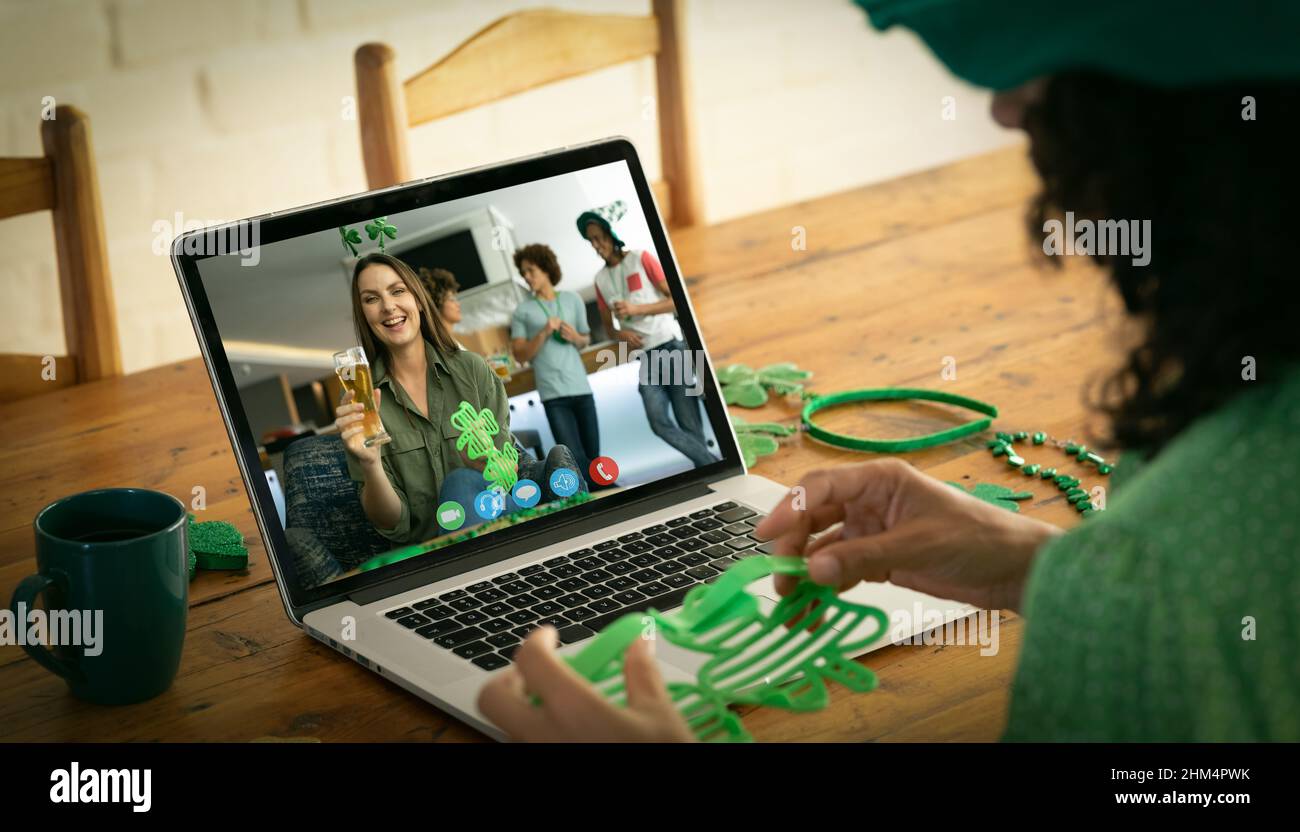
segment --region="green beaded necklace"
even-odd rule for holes
[[[1018,432],[996,432],[995,437],[986,443],[993,457],[1005,456],[1008,466],[1019,468],[1026,477],[1038,476],[1043,480],[1051,480],[1083,517],[1088,517],[1100,512],[1093,507],[1088,490],[1080,488],[1081,480],[1067,474],[1058,473],[1056,468],[1042,466],[1036,463],[1027,464],[1025,459],[1015,452],[1014,443],[1029,440],[1036,446],[1049,444],[1058,448],[1079,462],[1095,464],[1099,475],[1108,476],[1115,466],[1081,443],[1053,439],[1044,432]]]

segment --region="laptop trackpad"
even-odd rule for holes
[[[710,654],[689,650],[671,643],[666,638],[658,638],[654,645],[656,657],[663,668],[666,681],[694,681],[699,670],[710,657]],[[763,615],[769,615],[778,602],[774,599],[765,595],[754,593],[759,601],[759,608]],[[673,671],[681,671],[680,676]],[[673,615],[671,610],[668,615]]]

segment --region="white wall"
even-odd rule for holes
[[[238,253],[203,260],[198,267],[212,312],[223,339],[331,354],[354,343],[350,281],[341,264],[348,255],[333,227],[315,233],[260,246],[256,265],[244,265],[244,257]],[[629,210],[613,227],[630,248],[654,248],[627,164],[620,160],[571,175],[562,175],[387,216],[398,230],[397,244],[469,211],[490,206],[511,223],[519,246],[540,241],[553,247],[564,274],[560,288],[590,295],[595,273],[603,264],[577,230],[576,219],[583,210],[622,198]],[[364,237],[359,249],[363,255],[378,250],[377,245]],[[512,263],[508,272],[517,284],[524,285]],[[462,301],[468,312],[473,299]]]
[[[0,0],[0,156],[40,155],[39,122],[43,96],[76,105],[92,118],[123,352],[128,372],[194,356],[199,352],[169,265],[154,238],[167,237],[177,211],[187,220],[230,220],[365,190],[356,124],[345,117],[345,97],[355,95],[351,53],[362,42],[382,40],[396,48],[403,78],[428,65],[482,26],[512,10],[540,5],[616,13],[646,13],[648,0],[366,0]],[[955,82],[908,33],[876,34],[849,0],[699,0],[690,4],[687,23],[706,216],[716,221],[900,175],[993,148],[1010,140],[987,117],[987,96]],[[425,176],[615,134],[627,135],[636,143],[652,178],[659,173],[657,135],[648,98],[654,94],[653,65],[646,60],[563,82],[412,131],[413,174]],[[47,214],[0,221],[3,281],[12,301],[0,310],[0,352],[62,353],[63,342],[50,221]],[[941,100],[954,95],[958,119],[941,119]]]

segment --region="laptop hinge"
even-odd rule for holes
[[[679,504],[687,500],[705,496],[715,491],[710,482],[698,482],[658,495],[567,524],[562,524],[526,538],[486,548],[480,552],[403,575],[382,583],[362,588],[348,594],[347,598],[359,605],[364,605],[522,554],[544,548],[612,525]]]

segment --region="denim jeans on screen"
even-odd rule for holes
[[[674,339],[650,350],[641,359],[642,363],[649,361],[658,363],[658,385],[647,382],[655,379],[655,374],[647,372],[644,377],[647,383],[639,383],[639,391],[652,432],[657,436],[690,459],[698,468],[719,461],[710,451],[705,440],[698,395],[688,395],[687,391],[694,389],[693,365],[685,359],[689,354],[684,340]],[[663,371],[667,367],[682,367],[680,383],[673,383],[672,373]],[[666,361],[659,353],[681,351],[680,362]]]
[[[572,453],[582,475],[587,481],[589,488],[598,487],[591,481],[589,468],[592,460],[600,455],[600,435],[596,408],[592,394],[552,398],[542,402],[556,444],[567,446]]]

